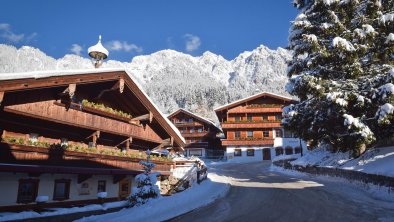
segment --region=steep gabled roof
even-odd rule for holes
[[[176,111],[172,113],[169,115],[168,116],[169,119],[182,112],[182,113],[186,113],[185,114],[193,117],[207,124],[211,125],[216,128],[219,132],[223,132],[222,131],[221,129],[217,127],[213,121],[206,118],[198,115],[182,108],[181,108]]]
[[[98,69],[66,70],[61,71],[57,70],[53,71],[40,71],[17,73],[0,73],[0,92],[15,91],[46,87],[67,85],[71,83],[99,82],[108,80],[114,77],[109,77],[110,74],[116,74],[116,79],[124,78],[126,84],[132,91],[137,98],[147,107],[152,111],[153,115],[161,127],[165,129],[168,134],[173,137],[175,142],[182,148],[185,146],[185,140],[179,131],[165,116],[147,95],[131,74],[124,69],[116,69],[100,68]],[[89,79],[85,78],[86,76],[100,74],[100,78],[94,79]],[[59,79],[67,76],[73,77],[74,78],[67,81],[59,81]]]
[[[240,104],[265,96],[277,99],[283,100],[287,102],[297,102],[297,101],[289,97],[284,96],[272,93],[266,92],[263,92],[256,94],[233,102],[216,108],[213,110],[216,112],[232,108]]]

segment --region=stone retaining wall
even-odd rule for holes
[[[276,166],[282,167],[286,169],[295,170],[311,174],[319,175],[323,175],[343,178],[351,180],[358,181],[365,183],[368,183],[380,186],[385,186],[390,188],[390,190],[394,191],[394,177],[390,177],[382,175],[370,174],[362,172],[342,169],[336,168],[331,168],[315,166],[302,166],[296,165],[294,166],[290,164],[290,160],[283,160],[277,161],[272,163]]]

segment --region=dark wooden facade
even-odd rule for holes
[[[193,152],[198,155],[197,149],[221,150],[220,140],[217,138],[217,134],[221,133],[221,130],[211,121],[207,119],[183,109],[179,109],[173,113],[168,116],[170,120],[179,130],[186,141],[186,147],[185,145],[186,153],[189,155],[191,149],[197,150]],[[202,156],[205,152],[201,152]]]
[[[10,74],[0,77],[0,132],[2,140],[0,146],[0,177],[15,174],[24,181],[33,179],[42,182],[42,175],[54,174],[61,178],[67,175],[71,178],[79,178],[75,186],[87,180],[93,176],[108,175],[113,177],[112,183],[115,184],[126,178],[140,173],[142,169],[138,162],[145,158],[145,149],[170,148],[175,151],[182,151],[185,144],[183,139],[173,126],[160,112],[132,79],[127,72],[120,70],[93,70],[89,72],[53,72]],[[153,160],[158,165],[155,169],[164,174],[169,174],[174,165],[170,162],[158,159]],[[0,202],[0,210],[13,209]],[[69,180],[59,179],[60,183]],[[128,183],[128,189],[130,190],[131,182]],[[15,209],[21,209],[19,204]],[[73,202],[72,197],[67,200]],[[13,183],[10,178],[9,184]]]

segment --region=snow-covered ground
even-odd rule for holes
[[[381,201],[385,202],[388,201],[388,205],[392,208],[394,201],[394,192],[388,187],[384,187],[376,185],[363,183],[364,182],[348,180],[344,178],[334,177],[322,175],[313,175],[293,170],[284,169],[284,168],[273,165],[272,164],[269,171],[281,173],[291,177],[314,181],[319,182],[319,181],[324,182],[325,186],[337,184],[342,184],[342,186],[331,186],[336,188],[338,193],[346,193],[346,195],[352,196],[352,199],[355,200],[361,199],[370,196],[374,200],[368,199],[368,202],[375,200],[380,202]],[[360,192],[366,192],[370,195],[360,195]],[[360,200],[361,203],[365,200]]]
[[[209,171],[208,178],[199,184],[195,184],[190,188],[180,193],[167,197],[161,197],[150,201],[146,204],[139,207],[129,208],[125,208],[118,212],[82,218],[78,221],[142,221],[146,222],[151,221],[161,221],[172,218],[208,204],[223,196],[228,192],[230,185],[229,186],[230,177],[220,176],[213,172]],[[62,208],[51,208],[49,212],[44,212],[40,213],[32,211],[28,211],[17,213],[0,213],[0,221],[4,221],[24,219],[60,215],[80,212],[100,210],[106,210],[112,208],[126,206],[126,201],[120,201],[118,202],[106,203],[102,205],[96,204],[88,205],[84,207]]]
[[[387,176],[394,177],[394,172],[393,168],[394,160],[394,146],[388,147],[376,148],[368,150],[364,154],[359,157],[355,159],[351,158],[350,152],[342,153],[341,152],[335,153],[331,153],[327,151],[322,147],[312,150],[296,160],[291,162],[291,164],[304,166],[309,165],[313,165],[325,167],[346,169],[347,170],[353,170],[373,174],[383,175]]]
[[[63,208],[51,208],[50,211],[46,212],[42,212],[40,213],[32,211],[26,211],[18,213],[8,212],[4,212],[0,213],[0,221],[18,220],[32,218],[44,217],[60,215],[81,212],[92,211],[101,210],[105,210],[113,208],[122,207],[126,206],[126,201],[117,201],[119,202],[104,203],[103,205],[97,204],[88,205],[83,207]]]
[[[194,209],[204,206],[225,195],[228,192],[230,185],[229,186],[230,178],[224,176],[220,176],[213,172],[209,172],[207,181],[206,179],[200,184],[195,184],[190,188],[180,193],[178,193],[168,197],[162,197],[151,200],[146,204],[138,207],[126,208],[118,212],[82,218],[76,221],[82,222],[93,221],[97,222],[118,221],[126,221],[130,222],[135,221],[142,221],[146,222],[153,221],[163,221],[180,215],[188,212]]]

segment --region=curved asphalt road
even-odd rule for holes
[[[380,221],[384,222],[389,221],[394,221],[394,200],[391,202],[373,198],[370,193],[354,185],[327,179],[323,179],[310,176],[290,176],[279,173],[269,171],[270,162],[263,163],[231,164],[216,166],[215,172],[222,175],[232,177],[231,187],[229,193],[224,197],[207,206],[200,208],[171,220],[172,221],[181,221],[190,222],[199,221],[203,222],[212,221],[291,221],[335,222],[340,221],[369,221]]]

